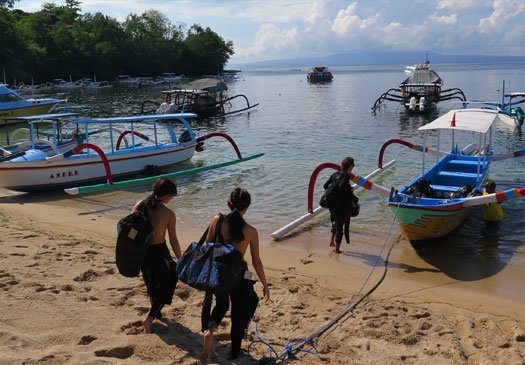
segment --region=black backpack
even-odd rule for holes
[[[324,208],[332,208],[338,204],[338,199],[340,199],[339,194],[339,187],[344,177],[344,173],[340,172],[340,174],[335,181],[330,184],[320,199],[319,205]]]
[[[120,274],[126,277],[135,277],[139,275],[141,266],[146,254],[147,242],[147,238],[152,233],[153,228],[149,220],[147,210],[143,202],[134,212],[119,220],[117,227],[118,234],[117,239],[115,255],[116,259],[116,264]]]

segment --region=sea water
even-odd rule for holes
[[[309,84],[306,80],[306,69],[299,71],[273,69],[245,71],[245,80],[229,85],[228,95],[245,94],[251,104],[260,103],[250,111],[211,121],[192,121],[197,136],[216,131],[224,131],[234,138],[244,156],[264,151],[263,157],[239,164],[175,179],[180,195],[169,204],[177,212],[179,228],[195,233],[196,239],[216,212],[226,212],[229,192],[236,186],[247,188],[252,195],[252,204],[246,217],[259,231],[263,244],[287,245],[287,239],[274,244],[269,234],[307,212],[307,189],[312,172],[320,164],[326,162],[339,163],[346,156],[352,156],[356,162],[354,173],[364,176],[377,168],[379,149],[388,139],[399,138],[422,145],[422,136],[417,128],[461,104],[445,101],[429,114],[421,115],[408,113],[399,103],[388,101],[374,114],[371,109],[377,97],[389,89],[398,87],[405,77],[401,66],[334,68],[334,82],[327,84]],[[476,208],[460,229],[448,237],[418,249],[418,254],[433,266],[456,257],[459,263],[466,256],[483,256],[494,268],[503,266],[511,261],[525,263],[525,199],[503,203],[505,216],[500,237],[487,237],[482,234],[483,226],[480,209]],[[444,88],[461,88],[469,100],[500,101],[503,81],[508,92],[525,90],[525,64],[503,64],[499,65],[431,65],[443,80]],[[114,88],[110,89],[77,91],[69,95],[69,109],[87,116],[104,117],[139,113],[144,99],[162,100],[161,88]],[[360,188],[356,193],[360,197],[361,213],[351,224],[352,245],[371,244],[370,252],[376,252],[374,244],[399,235],[397,227],[392,225],[393,215],[381,197]],[[42,198],[47,204],[60,206],[73,205],[83,210],[84,215],[124,216],[135,202],[147,194],[150,187],[144,186],[117,191],[74,197],[59,193]],[[395,165],[374,180],[377,184],[398,189],[421,173],[422,153],[397,145],[387,148],[384,162],[396,158]],[[327,251],[330,224],[327,213],[316,217],[293,232],[295,247],[306,251]],[[493,162],[488,178],[496,180],[498,190],[524,186],[525,158]],[[184,166],[189,168],[236,159],[235,152],[226,140],[213,138],[206,141],[206,150],[198,153]],[[525,139],[522,134],[509,128],[497,127],[493,138],[496,154],[525,148]],[[314,208],[322,193],[322,185],[333,171],[324,169],[315,182]],[[10,199],[27,199],[14,193]],[[245,107],[238,100],[232,107]],[[427,156],[427,163],[434,158]]]

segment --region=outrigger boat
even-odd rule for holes
[[[243,158],[233,139],[224,132],[214,132],[200,137],[196,137],[187,119],[197,117],[192,112],[175,114],[134,116],[130,117],[61,119],[56,117],[50,119],[48,115],[17,118],[29,124],[32,147],[14,156],[9,156],[0,162],[0,186],[14,191],[35,192],[54,189],[64,189],[71,194],[75,194],[113,189],[147,183],[161,176],[177,176],[211,169],[246,161],[263,155],[260,153]],[[227,139],[235,149],[238,159],[217,164],[140,179],[128,179],[134,175],[155,171],[178,164],[191,159],[195,151],[201,149],[204,140],[216,136]],[[49,141],[52,151],[51,156],[37,147],[37,127],[42,123],[51,123],[53,127],[53,137]],[[64,132],[71,134],[82,134],[85,140],[65,152],[60,151],[58,137]],[[92,127],[107,129],[107,136],[100,137],[103,143],[102,147],[93,142],[89,132]],[[129,136],[132,142],[126,141]],[[167,132],[161,133],[161,128]]]
[[[53,98],[39,99],[27,99],[15,91],[10,89],[5,84],[0,84],[0,126],[11,124],[18,122],[15,117],[47,113],[61,101]]]
[[[520,129],[525,121],[525,113],[521,107],[517,105],[520,104],[525,103],[525,92],[519,92],[505,93],[505,80],[503,80],[502,92],[501,97],[501,101],[499,102],[478,101],[476,100],[463,102],[463,107],[466,108],[473,104],[477,104],[481,107],[497,110],[502,114],[506,115],[510,118],[501,118],[501,121],[508,126],[511,127]],[[507,102],[505,98],[507,98]]]
[[[491,134],[494,124],[501,115],[498,111],[486,109],[462,109],[451,111],[430,123],[419,128],[422,132],[438,133],[437,150],[426,146],[426,136],[423,145],[418,145],[399,139],[393,139],[386,142],[380,151],[377,171],[382,171],[391,165],[395,159],[383,165],[384,152],[390,144],[400,144],[423,153],[422,173],[398,191],[393,188],[389,189],[369,181],[371,175],[363,177],[350,173],[350,177],[353,183],[386,198],[386,202],[392,209],[397,219],[400,229],[409,241],[419,241],[442,237],[454,231],[469,214],[473,206],[525,197],[525,187],[517,188],[480,196],[473,196],[468,192],[481,189],[492,161],[525,156],[525,149],[503,154],[495,154],[491,144]],[[320,171],[326,168],[338,170],[342,167],[337,164],[328,162],[316,167],[310,179],[308,194],[308,212],[313,214],[321,208],[313,209],[313,194],[316,178]],[[460,150],[457,145],[455,133],[466,132],[479,134],[479,147],[472,142]],[[451,149],[447,153],[440,150],[439,135],[443,130],[451,133]],[[437,160],[429,169],[425,169],[426,153],[438,156]],[[275,238],[279,238],[284,228],[271,234]]]
[[[427,112],[440,101],[451,100],[456,99],[464,102],[466,98],[462,90],[458,88],[442,89],[443,82],[441,78],[435,71],[430,68],[430,64],[427,58],[425,63],[409,66],[405,69],[406,79],[400,84],[398,88],[392,88],[383,93],[374,103],[372,110],[375,112],[382,104],[386,100],[400,102],[409,112]]]
[[[145,114],[150,113],[164,114],[175,113],[183,113],[188,112],[197,114],[199,118],[220,117],[249,110],[259,105],[258,103],[251,106],[246,95],[240,94],[229,97],[224,93],[228,90],[227,86],[222,80],[215,78],[206,78],[194,81],[180,88],[176,88],[162,91],[165,96],[165,101],[161,103],[155,100],[146,99],[143,103],[141,109],[141,113]],[[232,101],[239,98],[246,102],[246,106],[235,110],[231,110],[232,105]]]
[[[501,115],[498,111],[485,109],[461,109],[452,111],[417,129],[425,133],[423,146],[398,139],[387,141],[381,148],[378,163],[381,167],[385,150],[390,145],[396,143],[423,152],[422,173],[397,192],[372,183],[367,180],[352,174],[351,178],[356,184],[386,197],[386,202],[392,209],[396,216],[400,229],[409,241],[418,241],[442,237],[454,231],[469,214],[473,206],[494,202],[500,202],[525,196],[525,187],[512,189],[482,196],[471,196],[470,191],[481,191],[492,161],[525,156],[525,149],[504,154],[495,154],[491,144],[493,126]],[[455,135],[460,132],[469,132],[479,135],[478,147],[472,143],[459,150]],[[451,149],[447,152],[441,152],[439,140],[441,131],[450,132]],[[438,133],[437,149],[432,149],[426,145],[426,132]],[[427,152],[439,156],[436,162],[425,170],[425,158]]]

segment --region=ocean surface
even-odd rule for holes
[[[384,142],[394,137],[422,145],[422,135],[416,129],[459,105],[452,102],[439,103],[436,110],[426,115],[412,115],[396,102],[387,102],[373,115],[371,108],[376,98],[389,89],[397,87],[405,78],[404,65],[378,67],[352,67],[332,69],[334,80],[331,84],[310,84],[306,82],[306,70],[280,70],[276,69],[244,71],[244,81],[229,85],[229,95],[245,94],[251,104],[260,103],[254,110],[216,120],[191,122],[198,136],[214,131],[225,131],[235,139],[243,155],[264,152],[263,157],[240,164],[176,179],[180,195],[169,205],[177,212],[179,228],[195,233],[196,240],[215,212],[228,210],[226,203],[230,191],[237,186],[246,187],[252,193],[252,205],[246,217],[259,231],[263,244],[287,245],[287,241],[273,242],[269,234],[307,212],[307,188],[312,171],[323,162],[339,163],[346,156],[353,156],[356,162],[355,173],[364,176],[376,169],[379,150]],[[483,225],[480,209],[476,208],[460,229],[450,236],[416,249],[421,257],[433,265],[439,265],[439,261],[481,256],[496,271],[510,263],[525,264],[525,199],[503,203],[505,216],[500,237],[482,236]],[[461,88],[469,100],[500,101],[503,79],[506,91],[525,91],[525,64],[472,65],[430,65],[444,79],[444,88]],[[79,91],[69,94],[69,109],[88,116],[104,117],[139,113],[144,99],[162,100],[161,87],[135,88],[114,87],[110,89]],[[87,215],[123,216],[135,202],[147,195],[149,187],[144,186],[117,191],[74,197],[60,192],[38,196],[7,192],[9,202],[39,199],[52,207],[77,206]],[[352,223],[353,244],[375,244],[367,241],[383,242],[392,226],[392,213],[378,196],[371,192],[358,189],[362,212]],[[385,161],[396,159],[394,167],[373,180],[383,186],[400,188],[420,173],[422,156],[419,152],[394,144],[386,150]],[[292,233],[295,248],[307,251],[325,250],[329,237],[328,215],[323,213]],[[525,158],[493,162],[489,177],[496,181],[498,190],[525,186]],[[189,168],[235,159],[235,152],[225,140],[214,138],[207,141],[205,151],[197,153],[185,167]],[[525,139],[522,134],[509,128],[498,127],[493,137],[496,154],[525,148]],[[319,176],[315,186],[315,207],[323,190],[322,185],[332,171],[324,170]],[[399,236],[398,227],[393,225],[390,239]]]

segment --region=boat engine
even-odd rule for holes
[[[416,99],[413,95],[410,99],[408,107],[410,111],[414,111],[416,109],[417,103]]]
[[[420,111],[424,111],[426,108],[426,101],[425,97],[421,97],[419,100],[419,109]]]

